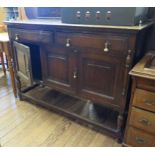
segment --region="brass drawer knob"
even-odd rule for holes
[[[19,39],[19,35],[17,34],[15,34],[15,40],[18,41]]]
[[[67,38],[66,41],[66,47],[70,47],[71,46],[70,41],[71,40]]]
[[[109,52],[110,43],[109,42],[105,42],[104,51],[105,52]]]
[[[151,122],[148,120],[144,118],[140,118],[142,119],[139,119],[139,122],[144,125],[147,126],[151,125]]]

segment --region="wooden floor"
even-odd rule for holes
[[[81,125],[64,117],[46,109],[36,106],[27,102],[15,100],[11,87],[10,79],[8,73],[6,79],[3,75],[0,70],[0,142],[1,146],[55,146],[80,147],[93,147],[122,146],[116,142],[116,140],[109,137],[93,130],[87,127]]]

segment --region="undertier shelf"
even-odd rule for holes
[[[106,130],[102,132],[111,132],[110,136],[114,136],[115,135],[112,135],[117,133],[117,122],[118,112],[109,109],[98,105],[94,104],[88,100],[81,100],[59,92],[52,89],[48,87],[40,87],[38,86],[27,92],[22,94],[23,98],[33,103],[35,103],[51,109],[58,112],[61,112],[67,116],[74,119],[81,120],[94,127],[98,127],[98,129],[102,129]]]

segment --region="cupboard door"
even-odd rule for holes
[[[70,53],[70,51],[60,47],[47,47],[47,46],[41,49],[42,68],[43,78],[44,83],[56,89],[61,90],[67,92],[74,93],[76,88],[76,79],[77,81],[76,72],[76,60],[76,55]]]
[[[14,41],[15,57],[16,65],[16,69],[17,75],[19,78],[21,86],[21,89],[24,88],[31,86],[32,86],[33,82],[32,77],[31,65],[30,54],[30,49],[29,47],[22,44]]]
[[[119,103],[121,98],[122,84],[123,82],[122,77],[121,60],[118,59],[114,57],[111,57],[98,53],[87,50],[82,52],[81,53],[79,57],[80,77],[80,79],[79,92],[81,96],[88,98],[97,103],[109,104],[113,104],[115,108],[119,108]]]

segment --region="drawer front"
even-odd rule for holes
[[[118,55],[122,56],[122,54],[125,54],[125,50],[127,50],[128,38],[126,37],[120,36],[116,36],[109,34],[103,35],[101,36],[92,34],[88,34],[72,33],[74,34],[68,33],[63,33],[57,32],[56,35],[55,42],[60,45],[67,47],[76,47],[93,48],[97,48],[101,50],[101,52],[106,53],[110,52],[113,53],[113,52]]]
[[[29,30],[13,29],[9,29],[9,35],[11,38],[12,39],[20,42],[21,41],[33,42],[44,43],[50,43],[50,45],[53,41],[53,34],[52,32],[44,31]]]
[[[136,89],[134,95],[133,101],[133,105],[134,105],[141,108],[152,111],[153,112],[155,112],[155,92],[151,92],[140,89]]]
[[[131,146],[140,147],[151,147],[155,146],[155,136],[144,132],[135,128],[131,127],[129,127],[127,131],[126,141],[126,145],[127,144]]]
[[[151,133],[155,134],[155,115],[154,113],[142,110],[141,110],[137,108],[132,107],[131,112],[130,121],[129,119],[129,124],[140,129],[142,129]]]
[[[148,79],[139,77],[136,77],[136,87],[140,89],[144,89],[146,90],[153,91],[154,93],[155,89],[155,80]]]

